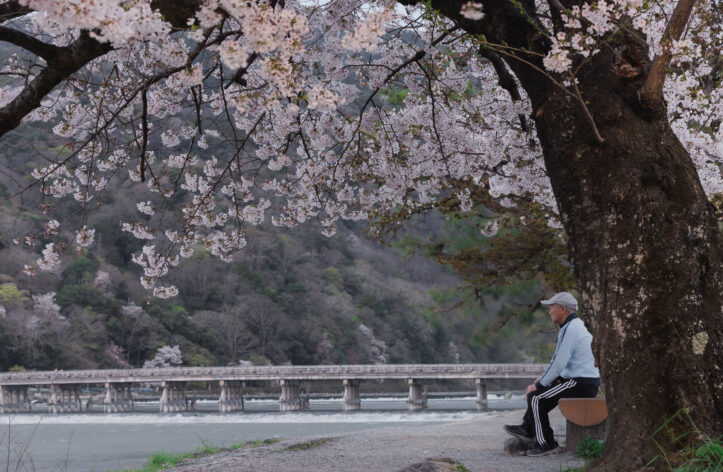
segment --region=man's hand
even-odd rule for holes
[[[526,395],[528,395],[533,392],[537,390],[535,383],[531,384],[526,388]]]

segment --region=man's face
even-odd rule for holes
[[[564,307],[558,304],[551,304],[549,310],[552,321],[557,324],[562,324],[568,315],[569,314],[568,310]]]

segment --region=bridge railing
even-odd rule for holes
[[[286,379],[305,380],[382,379],[477,379],[532,378],[544,372],[547,364],[523,363],[510,364],[498,363],[496,364],[397,364],[375,365],[327,365],[305,366],[240,366],[218,367],[181,367],[177,368],[73,370],[61,371],[27,371],[0,374],[0,385],[35,385],[79,383],[130,382],[159,383],[165,381],[207,381],[230,380],[282,380]]]

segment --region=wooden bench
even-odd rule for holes
[[[600,440],[605,440],[607,432],[607,419],[608,413],[605,398],[598,397],[596,398],[563,398],[559,400],[559,406],[560,410],[567,420],[566,423],[566,450],[574,452],[581,440],[590,437]]]

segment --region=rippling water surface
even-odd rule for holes
[[[291,438],[304,436],[334,434],[388,426],[430,424],[471,420],[487,413],[476,411],[475,397],[429,398],[427,411],[407,412],[406,397],[388,397],[362,398],[362,410],[357,412],[342,412],[341,398],[311,399],[310,410],[298,412],[278,412],[278,401],[271,399],[247,399],[245,412],[219,414],[217,402],[198,400],[195,412],[158,414],[158,401],[136,402],[135,412],[108,414],[101,413],[48,415],[43,405],[36,405],[32,414],[0,415],[4,436],[0,451],[0,460],[6,464],[8,437],[10,442],[10,471],[20,461],[19,470],[54,471],[116,471],[139,466],[156,451],[188,452],[207,441],[220,447],[240,442],[272,438]],[[518,394],[506,399],[501,395],[489,394],[489,409],[524,408],[524,398]]]

